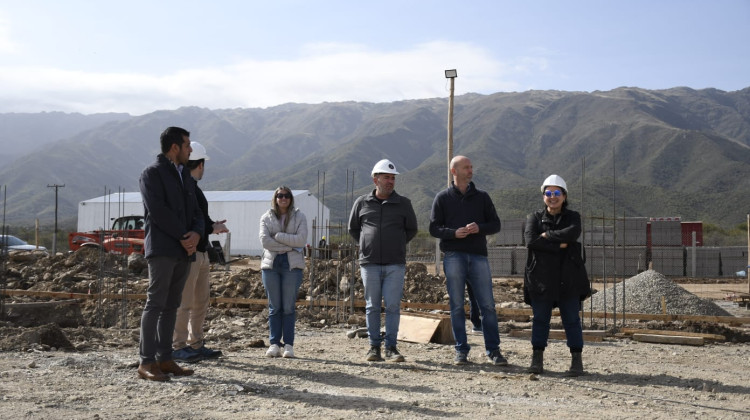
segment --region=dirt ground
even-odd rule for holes
[[[492,366],[484,357],[482,336],[470,335],[470,365],[454,367],[452,344],[398,342],[405,363],[366,362],[367,338],[348,338],[346,332],[365,323],[362,311],[340,322],[332,309],[299,307],[294,359],[264,358],[267,343],[267,311],[256,305],[212,305],[206,325],[207,346],[224,351],[221,358],[188,365],[196,370],[194,376],[173,378],[167,383],[148,382],[137,378],[138,322],[142,302],[131,302],[126,309],[128,327],[96,327],[94,311],[103,307],[90,303],[62,304],[36,316],[35,325],[21,326],[20,320],[0,322],[0,416],[4,419],[39,418],[113,419],[126,418],[172,419],[299,418],[539,418],[707,418],[750,419],[750,343],[729,341],[696,346],[641,343],[627,338],[610,337],[601,342],[587,342],[584,351],[585,375],[574,379],[563,376],[570,359],[564,341],[552,340],[545,354],[545,374],[525,374],[532,353],[528,339],[509,337],[509,331],[530,327],[526,320],[501,321],[501,349],[511,364],[507,367]],[[41,262],[45,269],[11,267],[11,281],[35,289],[81,290],[92,287],[89,274],[79,268],[85,261],[62,268],[65,262],[54,260]],[[247,260],[227,272],[212,272],[212,293],[218,296],[254,297],[257,287],[255,261]],[[438,287],[439,280],[422,265],[410,269],[418,281],[407,281],[407,295],[432,303],[443,303],[444,291]],[[722,326],[652,322],[640,328],[680,329],[733,334],[743,342],[747,329]],[[496,299],[518,299],[518,279],[496,280]],[[62,326],[50,319],[79,319],[79,325]],[[11,302],[35,304],[30,298],[16,297]],[[133,293],[143,287],[143,280],[135,280]],[[62,270],[66,274],[45,276],[46,272]],[[737,315],[750,316],[750,311],[739,309]]]
[[[470,366],[452,366],[453,349],[451,345],[399,343],[406,363],[364,362],[367,339],[346,337],[346,328],[299,326],[295,347],[296,359],[266,358],[257,341],[266,339],[266,330],[252,325],[248,318],[238,317],[212,329],[210,346],[224,350],[224,357],[191,365],[196,371],[193,376],[174,378],[168,383],[148,382],[137,378],[137,331],[79,332],[89,340],[91,348],[82,352],[32,348],[0,353],[0,410],[3,418],[151,419],[318,418],[528,418],[626,418],[631,419],[686,418],[747,419],[750,415],[750,344],[715,344],[699,347],[641,343],[619,338],[586,345],[583,354],[587,376],[566,379],[562,374],[568,363],[568,355],[563,342],[553,340],[546,353],[546,373],[538,376],[523,372],[530,360],[529,341],[501,335],[501,347],[511,366],[493,367],[483,358],[481,336],[471,336]]]

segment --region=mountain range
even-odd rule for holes
[[[157,111],[137,117],[126,114],[0,114],[0,166],[0,186],[4,186],[6,224],[50,223],[56,217],[54,185],[58,185],[57,216],[68,223],[76,218],[78,202],[110,192],[137,191],[140,172],[159,154],[159,134],[167,126],[181,126],[191,132],[191,140],[203,143],[210,157],[201,186],[204,190],[245,190],[272,189],[280,185],[309,190],[330,206],[333,222],[345,221],[353,198],[373,188],[370,171],[375,162],[386,157],[398,166],[396,190],[413,201],[422,229],[427,227],[432,200],[437,191],[446,187],[448,97],[383,103],[343,102],[315,104],[287,104],[261,109],[209,109],[193,107]],[[519,218],[542,205],[539,187],[545,176],[556,172],[568,182],[570,206],[589,216],[674,217],[731,226],[743,223],[750,207],[750,88],[732,92],[681,87],[659,90],[623,87],[607,91],[583,92],[547,91],[461,95],[454,98],[453,152],[472,158],[475,185],[491,194],[501,218]]]

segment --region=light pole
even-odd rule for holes
[[[454,84],[457,73],[456,69],[452,69],[450,70],[445,70],[445,77],[450,80],[450,86],[449,107],[447,131],[447,188],[450,188],[452,179],[450,168],[450,163],[453,157],[453,114]],[[436,251],[435,267],[436,275],[440,275],[440,257],[439,240],[436,239]]]
[[[452,177],[450,170],[450,163],[453,157],[453,120],[454,98],[454,84],[457,73],[456,68],[451,70],[445,70],[445,77],[450,79],[450,86],[449,107],[447,133],[447,187],[451,186]]]
[[[52,252],[52,256],[56,255],[57,236],[58,226],[58,189],[66,186],[64,184],[60,185],[56,184],[46,186],[49,188],[55,188],[55,222],[53,235]]]

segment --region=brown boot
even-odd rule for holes
[[[137,371],[140,378],[148,380],[159,381],[168,381],[170,380],[169,376],[162,372],[157,361],[152,363],[140,364]]]
[[[176,364],[173,359],[172,360],[164,361],[159,362],[159,368],[162,372],[166,374],[171,373],[175,376],[189,376],[193,374],[195,370],[189,369],[185,369]]]

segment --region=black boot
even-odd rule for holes
[[[580,376],[584,374],[582,359],[582,352],[571,352],[572,359],[571,361],[571,365],[568,371],[566,372],[566,376],[573,377]]]
[[[528,373],[540,374],[543,373],[543,361],[544,349],[534,349],[533,352],[531,365],[527,370]]]

